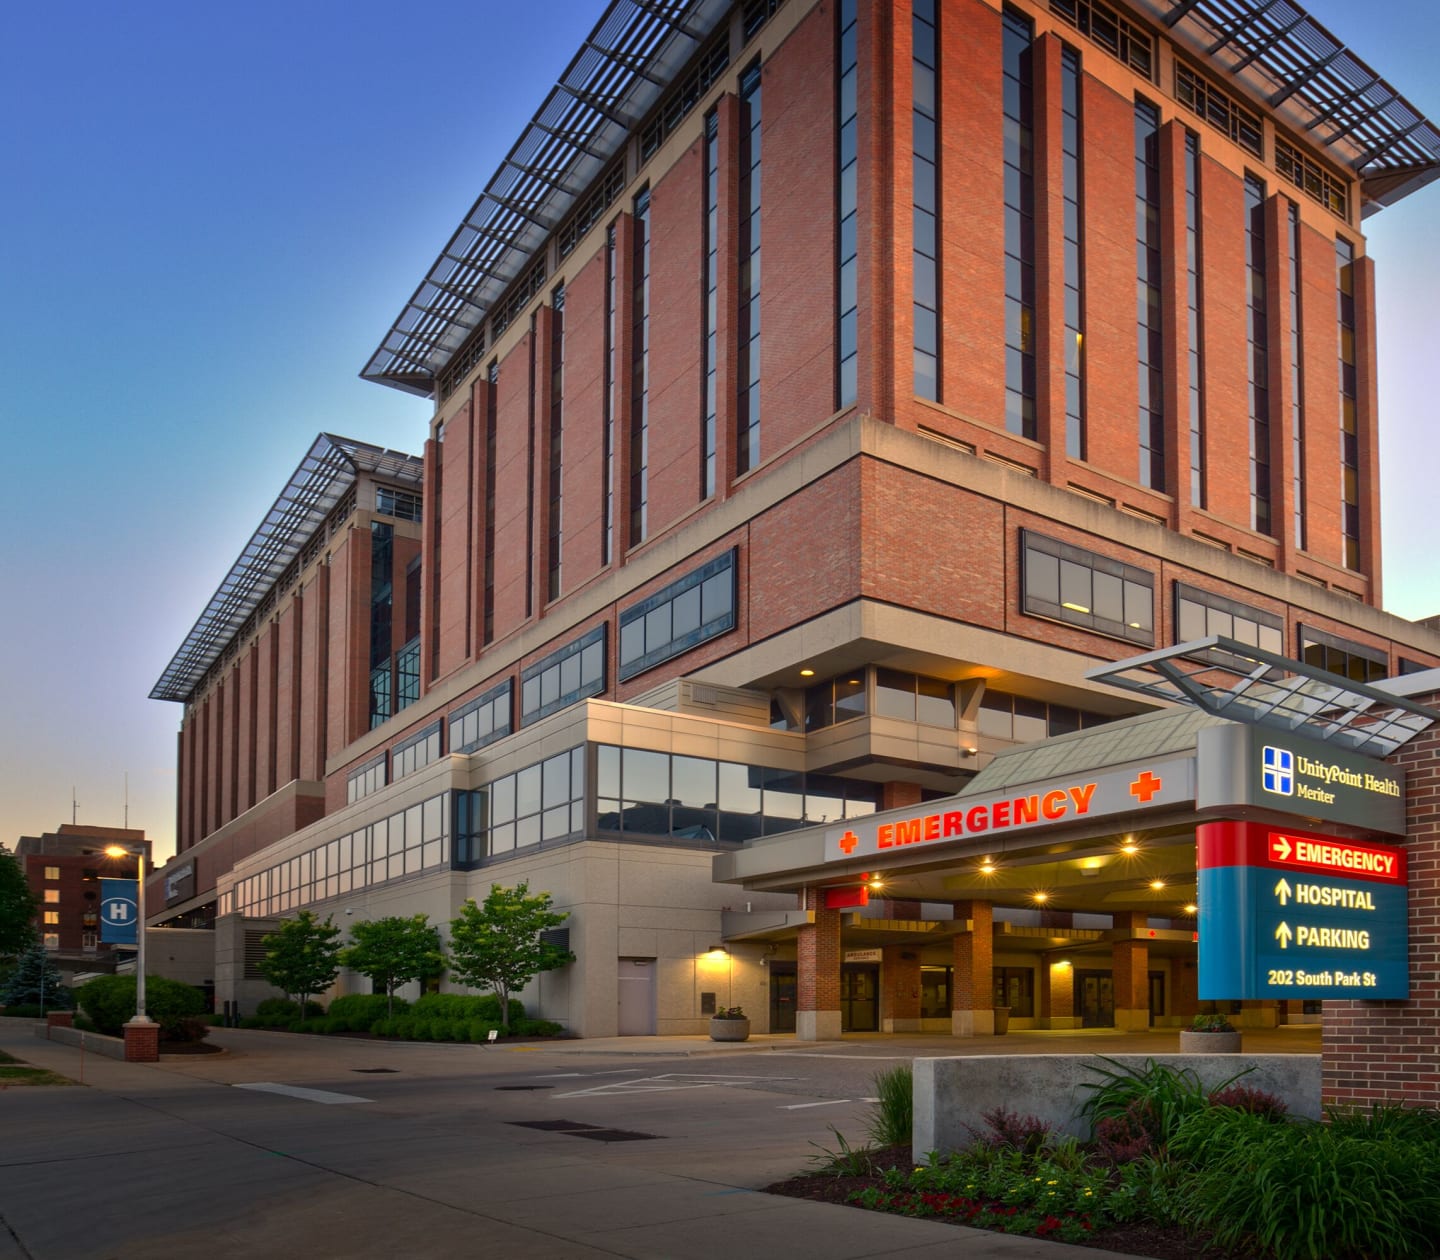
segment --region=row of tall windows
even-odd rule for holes
[[[1254,176],[1247,175],[1245,181],[1245,248],[1247,291],[1247,365],[1249,424],[1249,480],[1252,528],[1263,534],[1271,534],[1270,423],[1268,377],[1267,286],[1267,236],[1265,220],[1266,186]]]
[[[389,719],[392,712],[392,689],[393,545],[394,527],[386,523],[371,521],[370,651],[369,725],[372,729]]]
[[[498,405],[496,395],[498,384],[498,362],[492,361],[488,368],[488,381],[491,388],[486,391],[485,474],[486,485],[484,535],[484,567],[482,609],[482,638],[484,645],[494,641],[496,501],[497,478],[496,463],[498,431]]]
[[[703,408],[701,442],[701,498],[710,498],[716,491],[717,435],[718,307],[718,238],[719,160],[718,114],[712,110],[705,119],[704,232],[704,280],[705,296],[703,310]]]
[[[1081,248],[1082,181],[1080,111],[1080,58],[1075,50],[1064,47],[1061,56],[1062,170],[1065,338],[1064,346],[1066,434],[1067,455],[1075,459],[1085,459],[1087,447],[1084,401],[1084,332],[1082,298],[1083,282],[1083,262]]]
[[[617,403],[618,378],[617,365],[617,323],[618,301],[617,230],[613,224],[607,231],[605,261],[604,373],[602,403],[603,455],[604,481],[601,564],[608,565],[613,561],[614,536]]]
[[[648,447],[650,312],[650,194],[645,189],[635,199],[633,232],[632,361],[630,445],[630,520],[629,541],[632,546],[644,542],[648,532]]]
[[[547,551],[548,557],[547,598],[553,601],[559,597],[562,587],[563,498],[562,492],[564,417],[565,309],[565,289],[563,283],[554,290],[552,300],[553,312],[551,342],[550,420],[549,427],[549,495],[547,519]]]
[[[1287,216],[1289,251],[1288,269],[1290,325],[1291,444],[1292,448],[1292,516],[1294,546],[1306,548],[1305,483],[1305,444],[1304,439],[1302,306],[1299,273],[1300,234],[1298,206],[1290,203]]]
[[[839,82],[837,167],[839,171],[837,211],[838,225],[838,405],[843,408],[855,403],[858,386],[858,266],[857,221],[858,105],[857,0],[842,0],[839,10]]]
[[[912,0],[913,259],[914,391],[918,397],[939,400],[938,236],[937,231],[938,193],[937,165],[938,159],[937,21],[936,0]]]
[[[1358,400],[1356,342],[1355,289],[1355,257],[1353,244],[1343,239],[1336,239],[1339,350],[1339,396],[1341,453],[1342,562],[1349,569],[1358,570],[1360,566],[1360,513],[1357,404]]]
[[[1032,23],[1008,9],[1003,16],[1003,154],[1005,246],[1005,422],[1008,431],[1032,439],[1037,436],[1035,410],[1036,382],[1035,337],[1035,245],[1034,241]]]
[[[760,461],[761,273],[761,155],[762,97],[760,66],[756,64],[743,74],[740,81],[739,280],[739,348],[737,418],[737,473],[745,473]]]
[[[1165,439],[1160,197],[1159,144],[1159,110],[1148,102],[1138,99],[1135,105],[1135,179],[1137,251],[1137,312],[1139,480],[1143,486],[1165,491]]]
[[[1185,139],[1185,217],[1187,332],[1186,353],[1190,467],[1190,497],[1192,506],[1205,508],[1207,499],[1203,397],[1202,332],[1200,313],[1201,267],[1199,225],[1200,174],[1198,137],[1188,132]]]

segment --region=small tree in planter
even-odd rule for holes
[[[384,989],[387,999],[386,1018],[393,1017],[394,992],[399,986],[414,980],[419,980],[441,969],[444,962],[438,929],[428,923],[428,916],[422,913],[409,918],[397,916],[355,923],[351,929],[352,945],[341,951],[339,958],[341,965],[365,975]]]
[[[1180,1031],[1180,1048],[1181,1053],[1238,1053],[1242,1047],[1240,1034],[1223,1014],[1196,1014],[1190,1028]]]
[[[569,913],[551,911],[552,900],[547,892],[530,896],[526,881],[509,890],[495,883],[482,906],[468,898],[459,916],[450,922],[450,967],[453,978],[470,987],[491,989],[500,999],[501,1032],[508,1036],[510,997],[538,974],[574,961],[574,954],[542,939],[543,932],[564,922]]]
[[[341,931],[328,916],[322,924],[310,910],[301,910],[296,919],[283,922],[276,931],[263,937],[261,942],[267,952],[258,967],[263,977],[299,1003],[303,1024],[307,999],[326,990],[337,976],[339,969],[338,957],[341,947],[337,939]]]
[[[751,1024],[742,1007],[738,1006],[718,1008],[711,1018],[709,1035],[713,1041],[744,1041],[748,1039]]]

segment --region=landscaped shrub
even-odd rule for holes
[[[1194,1071],[1187,1068],[1176,1069],[1148,1059],[1141,1068],[1133,1068],[1102,1056],[1109,1068],[1089,1067],[1102,1078],[1097,1082],[1082,1082],[1080,1087],[1091,1092],[1080,1108],[1080,1115],[1089,1122],[1093,1133],[1101,1120],[1124,1117],[1132,1126],[1142,1127],[1156,1148],[1163,1148],[1184,1117],[1209,1108],[1207,1091]],[[1219,1088],[1226,1088],[1233,1082],[1227,1080]]]
[[[867,1132],[872,1142],[881,1147],[910,1145],[913,1134],[913,1068],[907,1063],[877,1072],[872,1080],[878,1101],[873,1112],[867,1119]]]
[[[1276,1095],[1253,1087],[1233,1084],[1217,1090],[1208,1095],[1211,1105],[1230,1107],[1277,1120],[1282,1118],[1289,1112],[1285,1102]]]
[[[500,998],[495,994],[471,995],[445,993],[423,995],[412,1006],[411,1013],[417,1017],[446,1020],[460,1020],[481,1019],[499,1026],[501,1022]],[[523,1003],[512,998],[509,1005],[511,1024],[525,1017]]]
[[[326,1031],[373,1031],[377,1022],[389,1016],[385,994],[351,994],[336,998],[331,1003],[327,1012],[330,1023],[340,1025]],[[398,1016],[409,1010],[409,1004],[397,997],[394,1001],[394,1015]]]
[[[255,1016],[259,1023],[250,1026],[289,1029],[292,1024],[301,1021],[301,1009],[299,1003],[287,998],[267,998],[258,1003]],[[325,1015],[325,1009],[318,1001],[306,1000],[303,1019],[319,1018]]]
[[[174,980],[157,976],[146,976],[146,1014],[161,1026],[161,1037],[165,1040],[198,1039],[188,1037],[185,1021],[205,1013],[206,1000],[201,990]],[[84,1011],[99,1032],[112,1036],[123,1036],[123,1025],[136,1014],[136,986],[134,975],[99,976],[76,991]]]
[[[0,1010],[0,1014],[6,1017],[36,1019],[44,1018],[47,1012],[61,1008],[48,1004],[43,1008],[38,1004],[27,1004],[9,1005]]]
[[[1052,1136],[1047,1125],[1037,1117],[1010,1112],[1005,1107],[998,1107],[982,1114],[982,1119],[987,1128],[983,1131],[970,1130],[981,1144],[1000,1149],[1012,1149],[1034,1155],[1051,1143]]]
[[[512,1019],[511,1029],[512,1035],[532,1037],[550,1037],[563,1035],[564,1030],[563,1026],[554,1021],[526,1017],[518,1020]],[[477,1040],[485,1040],[484,1036]]]

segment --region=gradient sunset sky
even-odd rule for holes
[[[0,710],[0,844],[71,821],[98,825],[121,825],[128,783],[128,825],[145,828],[159,860],[174,852],[176,704],[147,699],[150,689],[318,431],[419,453],[430,404],[357,378],[368,357],[601,12],[601,2],[375,4],[374,0],[258,0],[239,7],[152,0],[130,5],[61,2],[12,8],[0,61],[0,417],[10,469],[2,497],[0,655],[14,670]],[[1440,614],[1436,385],[1440,243],[1440,182],[1365,222],[1379,273],[1385,607],[1406,618]],[[1432,120],[1440,120],[1440,81],[1434,70],[1440,15],[1436,0],[1312,0],[1306,7]]]

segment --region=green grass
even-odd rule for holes
[[[68,1085],[75,1083],[70,1079],[47,1070],[20,1065],[0,1065],[0,1088],[15,1086],[45,1086]]]

